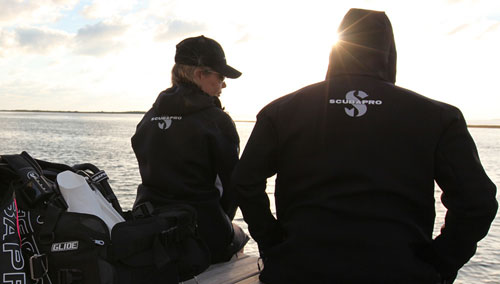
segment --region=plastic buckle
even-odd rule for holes
[[[35,254],[29,258],[30,269],[31,279],[36,281],[42,278],[47,275],[48,271],[48,260],[47,255],[43,254]]]

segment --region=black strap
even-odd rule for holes
[[[52,196],[54,192],[54,188],[56,187],[55,183],[46,178],[43,174],[42,169],[38,163],[25,151],[18,155],[3,155],[2,158],[17,174],[25,186],[21,192],[29,204],[33,205]]]
[[[135,219],[137,219],[149,217],[153,215],[154,209],[153,205],[149,202],[144,202],[134,207],[132,211],[132,217]]]
[[[29,177],[26,174],[30,171],[35,171],[37,174],[42,175],[42,168],[27,152],[23,151],[21,154],[11,155],[3,155],[2,157],[12,169],[14,169],[18,174],[24,181],[29,181]]]
[[[51,203],[48,203],[44,219],[44,224],[40,227],[39,239],[40,243],[47,245],[47,244],[51,244],[54,240],[54,231],[56,227],[58,221],[60,217],[63,212],[63,209]]]
[[[77,164],[72,167],[77,170],[79,174],[83,173],[87,176],[92,183],[99,185],[97,188],[105,198],[111,203],[113,207],[117,212],[122,213],[123,211],[119,203],[118,199],[114,193],[108,181],[109,178],[105,171],[101,170],[96,166],[90,163],[85,163],[81,164]]]

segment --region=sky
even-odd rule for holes
[[[226,0],[0,0],[0,110],[14,110],[18,109],[67,111],[145,111],[150,108],[158,93],[170,86],[170,72],[174,63],[175,45],[186,37],[202,35],[215,39],[223,46],[228,63],[243,73],[239,79],[226,79],[226,86],[220,99],[234,120],[254,119],[259,110],[273,100],[307,85],[324,80],[327,68],[329,52],[336,39],[336,29],[349,7],[385,11],[392,23],[398,55],[397,84],[431,98],[449,103],[460,108],[468,120],[500,119],[500,92],[498,87],[500,79],[500,0],[428,0],[412,1],[390,0],[339,0],[335,1],[255,0],[250,1]]]

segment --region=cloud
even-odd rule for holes
[[[471,25],[469,24],[462,24],[458,26],[454,28],[454,29],[447,33],[447,35],[454,35],[459,33],[463,31],[469,27]]]
[[[21,14],[23,9],[25,9],[21,2],[13,0],[0,0],[0,5],[3,9],[0,9],[0,23],[9,21],[16,17],[16,15],[17,15]]]
[[[174,20],[160,26],[157,31],[155,38],[158,41],[166,41],[179,38],[180,37],[184,37],[189,34],[200,33],[206,29],[206,26],[203,24],[195,22],[189,22],[178,20]]]
[[[448,36],[455,37],[460,37],[468,41],[475,40],[484,40],[489,38],[493,38],[498,39],[499,34],[500,30],[500,21],[483,18],[474,19],[468,23],[455,23],[455,25],[450,25],[449,31],[445,33],[447,37]]]
[[[13,25],[21,23],[26,25],[30,25],[36,23],[43,23],[52,22],[59,18],[64,10],[70,9],[80,0],[26,0],[22,1],[16,0],[0,0],[0,26]]]
[[[59,47],[65,46],[71,42],[72,37],[71,35],[61,31],[47,28],[43,28],[26,26],[12,29],[0,29],[0,57],[6,56],[8,54],[13,53],[13,54],[25,52],[31,53],[46,54]]]
[[[76,51],[79,54],[97,56],[101,56],[122,49],[124,45],[121,37],[128,31],[128,26],[121,23],[104,22],[100,22],[94,25],[88,25],[80,29],[75,37]]]
[[[0,58],[4,56],[11,48],[15,46],[15,33],[11,31],[0,29]]]
[[[491,33],[500,32],[500,22],[496,22],[492,24],[491,23],[491,27],[490,25],[485,32],[486,34]]]
[[[251,41],[252,37],[248,32],[246,32],[242,34],[240,38],[235,42],[237,43],[246,43]]]
[[[17,45],[20,47],[31,51],[44,53],[49,51],[54,48],[67,44],[71,38],[69,34],[59,31],[45,28],[31,27],[22,27],[15,30],[15,36],[17,41]]]
[[[109,17],[125,11],[130,11],[138,4],[138,0],[122,0],[118,1],[100,0],[95,0],[89,5],[87,5],[83,8],[82,13],[85,17],[94,19],[98,18]]]

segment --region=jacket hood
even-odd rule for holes
[[[221,103],[217,97],[210,96],[196,86],[184,85],[177,85],[179,86],[174,86],[161,92],[153,105],[153,108],[157,114],[172,115],[185,115],[200,111],[207,108],[213,107],[217,107],[221,108]]]
[[[348,74],[355,75],[365,75],[375,77],[395,84],[396,76],[396,59],[397,57],[392,27],[390,21],[384,12],[359,9],[350,9],[343,19],[338,29],[339,39],[335,46],[332,49],[326,79],[330,79],[332,76]]]

